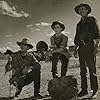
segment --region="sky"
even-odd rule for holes
[[[16,43],[17,41],[21,41],[24,38],[29,38],[35,49],[36,42],[41,41],[41,40],[47,42],[50,46],[50,35],[51,37],[54,33],[52,29],[51,30],[51,25],[53,21],[60,21],[64,24],[66,28],[63,33],[68,36],[69,40],[68,41],[68,46],[74,45],[74,43],[73,42],[76,30],[76,26],[79,20],[80,20],[80,16],[75,13],[74,8],[81,3],[86,3],[90,5],[92,10],[91,14],[89,15],[96,17],[99,27],[100,25],[100,13],[99,9],[100,0],[0,0],[0,50],[1,52],[5,52],[6,49],[10,49],[14,51],[17,51],[19,48]]]

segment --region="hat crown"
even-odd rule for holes
[[[30,42],[29,39],[25,38],[23,38],[23,40],[21,42],[17,41],[17,43],[16,41],[17,45],[21,46],[21,44],[23,44],[27,45],[30,49],[34,47],[33,46]]]
[[[87,4],[80,4],[74,8],[75,11],[78,15],[79,13],[79,8],[82,6],[86,7],[88,10],[88,14],[91,13],[91,7]]]
[[[24,39],[20,42],[23,44],[30,44],[29,39],[25,38],[22,38]]]
[[[65,26],[62,22],[58,21],[54,21],[51,26],[51,27],[54,31],[54,28],[56,24],[60,25],[61,29],[62,27],[62,32],[65,28]]]

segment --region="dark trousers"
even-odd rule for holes
[[[81,86],[82,90],[87,90],[88,86],[87,85],[87,71],[86,66],[87,66],[89,70],[90,80],[91,89],[93,90],[97,90],[98,88],[98,84],[96,70],[96,61],[94,51],[94,45],[91,43],[89,43],[85,45],[81,45],[79,48],[79,56],[80,68],[81,82]]]
[[[12,80],[13,82],[16,81],[18,85],[18,87],[16,87],[20,90],[25,86],[29,84],[34,81],[34,94],[40,93],[40,77],[41,71],[40,73],[41,67],[39,63],[35,63],[33,67],[33,70],[25,76],[23,77],[21,77],[17,76],[19,77],[15,76],[13,77]]]
[[[69,60],[66,58],[67,57],[61,54],[56,53],[52,55],[52,68],[51,72],[56,73],[57,73],[57,66],[58,60],[60,60],[62,65],[61,66],[61,75],[62,77],[66,75],[68,64]]]
[[[28,73],[27,76],[24,82],[25,84],[23,85],[27,85],[30,84],[33,80],[34,82],[34,94],[40,93],[40,73],[41,75],[40,68],[42,66],[38,65],[36,67],[38,68],[33,69],[31,73],[30,71],[29,75]]]

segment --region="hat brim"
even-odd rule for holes
[[[79,11],[78,11],[81,6],[83,6],[87,8],[88,10],[88,14],[91,13],[91,7],[87,4],[81,4],[77,6],[74,8],[74,9],[77,14],[79,14]]]
[[[51,26],[51,27],[54,31],[54,28],[56,24],[59,24],[62,29],[62,31],[65,30],[65,25],[57,21],[54,21]]]
[[[33,47],[33,45],[29,44],[24,44],[26,45],[30,48],[28,49],[32,49]],[[22,42],[17,41],[16,43],[19,47],[20,46]]]

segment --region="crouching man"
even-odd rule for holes
[[[28,52],[28,50],[33,48],[34,47],[30,44],[28,39],[26,38],[25,38],[20,42],[18,41],[16,42],[17,44],[20,48],[20,50],[15,53],[14,54],[12,58],[12,63],[11,61],[12,69],[12,78],[10,79],[10,83],[14,85],[15,87],[16,85],[17,90],[15,96],[18,96],[19,95],[21,91],[24,86],[30,84],[33,80],[34,82],[34,96],[37,97],[42,98],[42,96],[40,94],[40,73],[41,67],[39,63],[35,61],[34,56]]]

